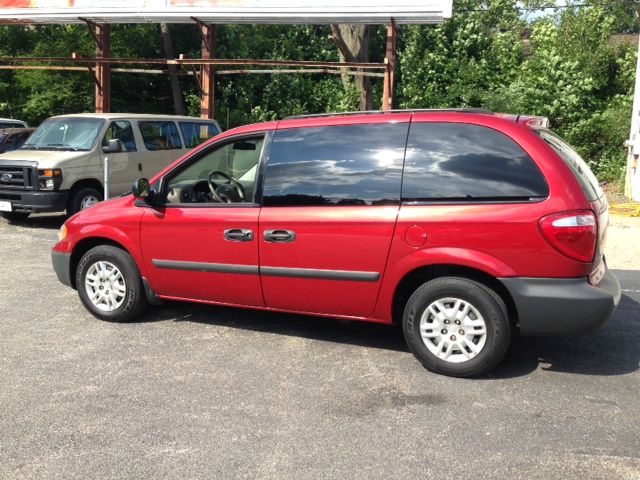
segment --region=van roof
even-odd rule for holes
[[[546,128],[550,125],[547,117],[528,115],[510,114],[493,112],[489,110],[480,108],[437,108],[435,109],[396,109],[385,111],[380,110],[325,113],[306,115],[299,115],[287,117],[283,120],[293,120],[340,117],[393,114],[394,113],[406,113],[410,114],[421,113],[446,113],[475,114],[497,116],[511,121],[529,126],[531,128]]]
[[[152,120],[164,119],[197,121],[217,123],[215,120],[199,118],[199,117],[182,116],[162,114],[152,114],[130,113],[80,113],[74,114],[59,115],[50,118],[62,118],[66,117],[89,118],[118,119],[129,119]]]

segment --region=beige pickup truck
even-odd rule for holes
[[[191,117],[145,114],[110,113],[106,114],[77,114],[52,117],[42,123],[20,149],[0,155],[0,215],[11,220],[25,220],[31,212],[66,212],[70,215],[103,199],[104,159],[108,156],[110,197],[129,191],[134,180],[140,177],[151,177],[191,149],[221,131],[216,121]]]

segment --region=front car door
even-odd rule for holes
[[[332,314],[353,317],[366,317],[372,315],[386,263],[400,202],[402,168],[409,122],[409,114],[391,114],[374,122],[369,119],[348,119],[349,125],[278,129],[271,146],[265,173],[259,239],[262,285],[267,307],[314,313]]]
[[[152,288],[159,295],[172,298],[205,301],[235,305],[264,306],[260,285],[257,238],[259,208],[254,198],[258,167],[266,136],[263,132],[224,139],[202,150],[165,175],[160,182],[159,205],[147,209],[142,219],[141,242],[145,265]]]
[[[106,146],[109,140],[114,139],[120,140],[122,147],[122,151],[115,153],[104,153],[100,150],[104,162],[104,157],[108,157],[109,164],[110,195],[115,196],[131,190],[132,182],[137,178],[143,175],[141,165],[135,161],[135,154],[138,150],[138,146],[135,140],[133,132],[132,123],[127,120],[113,120],[109,124],[102,140],[102,146]]]

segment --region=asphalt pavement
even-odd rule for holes
[[[0,479],[240,478],[259,479],[493,479],[640,479],[640,271],[616,271],[625,293],[615,317],[601,330],[586,337],[516,338],[505,359],[490,375],[477,379],[454,379],[429,373],[409,353],[397,328],[300,316],[170,302],[152,309],[136,323],[118,324],[98,321],[82,307],[76,292],[58,283],[50,264],[50,251],[62,218],[40,216],[19,224],[0,223]]]

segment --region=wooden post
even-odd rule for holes
[[[110,80],[111,66],[107,63],[97,63],[95,72],[96,80],[95,109],[96,113],[107,113],[111,112],[111,89]],[[108,24],[95,24],[96,54],[96,58],[111,58],[111,26]]]
[[[213,119],[215,114],[214,69],[214,65],[209,64],[201,66],[201,77],[200,81],[201,89],[201,118],[209,119]],[[215,58],[215,48],[216,26],[211,24],[206,24],[198,22],[202,38],[202,59],[211,59]]]
[[[390,24],[387,29],[387,41],[385,59],[384,61],[386,66],[384,80],[382,106],[382,111],[387,111],[393,109],[393,102],[395,75],[396,53],[396,24],[392,17]]]

